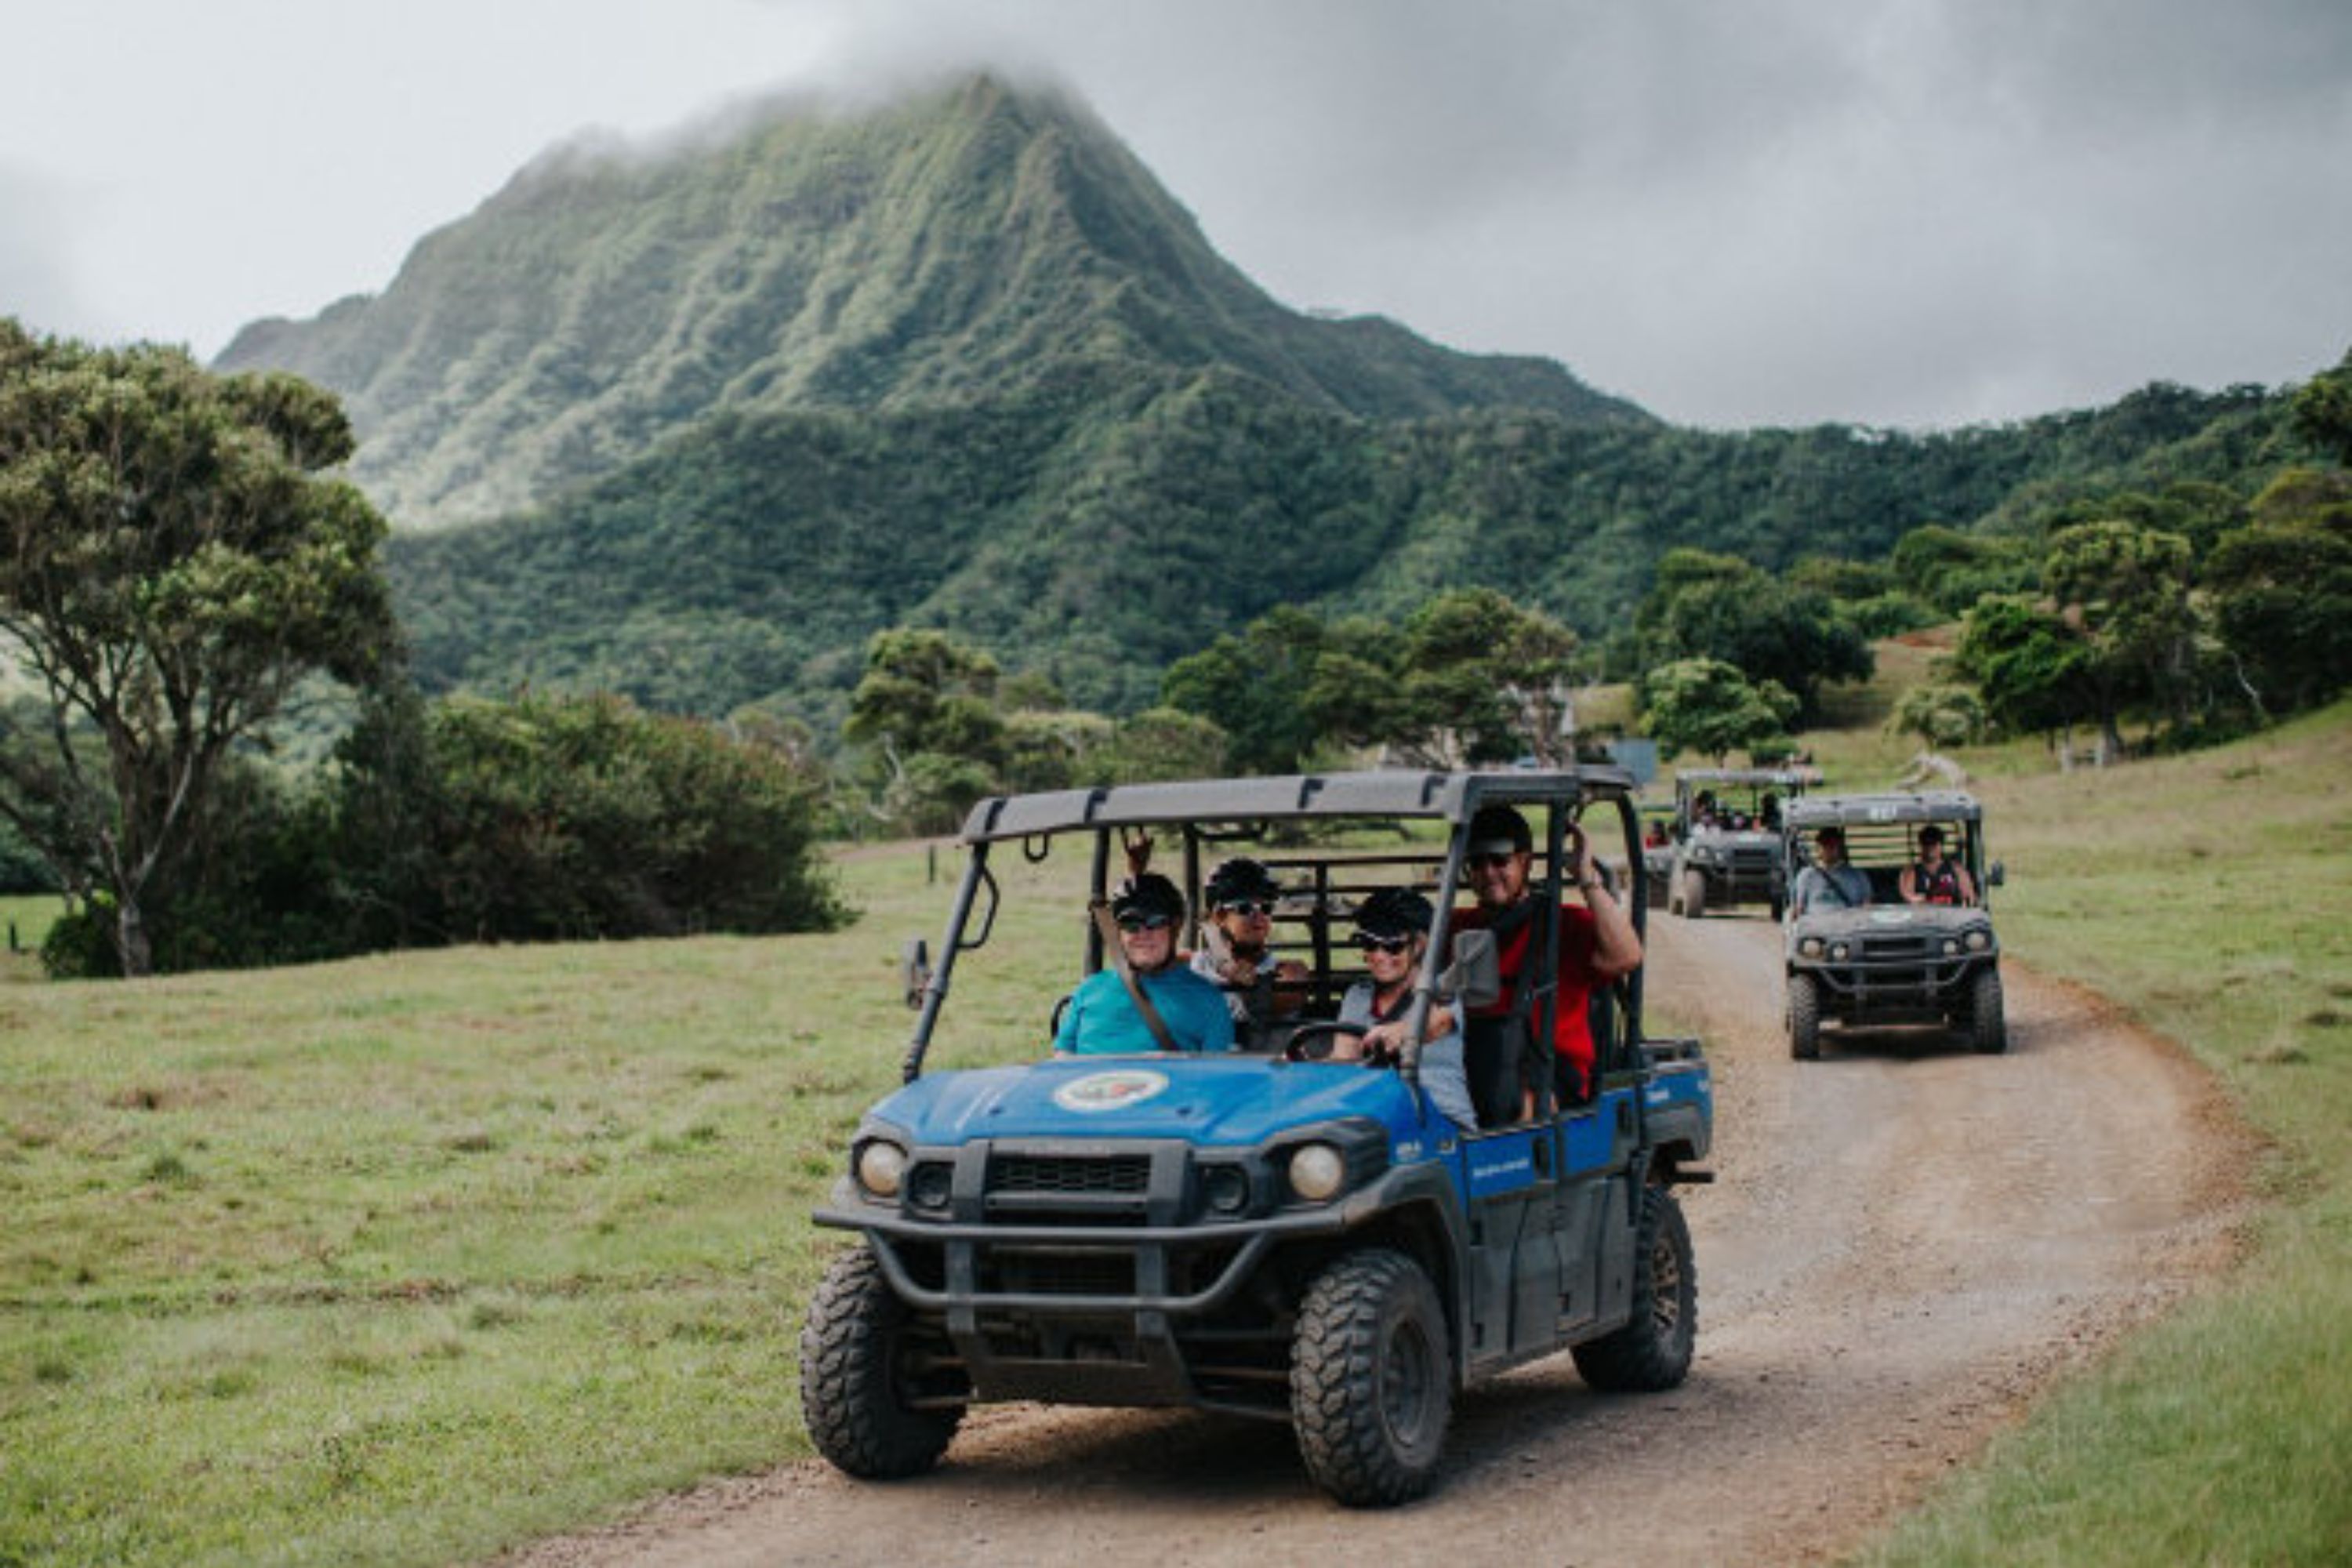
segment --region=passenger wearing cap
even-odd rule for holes
[[[1945,833],[1940,826],[1930,823],[1919,830],[1917,840],[1920,859],[1905,867],[1898,880],[1901,896],[1908,903],[1950,906],[1969,906],[1977,903],[1976,891],[1967,868],[1944,855]]]
[[[1280,1018],[1295,1013],[1302,1003],[1309,971],[1297,960],[1279,960],[1268,950],[1274,912],[1282,894],[1273,874],[1257,860],[1238,857],[1223,862],[1212,872],[1203,892],[1210,917],[1203,929],[1204,945],[1190,958],[1192,970],[1221,989],[1234,1021],[1237,1046],[1245,1050],[1269,1050]]]
[[[1055,1035],[1053,1050],[1058,1055],[1150,1053],[1169,1049],[1187,1051],[1230,1051],[1234,1046],[1233,1018],[1220,989],[1176,961],[1177,932],[1186,909],[1181,892],[1164,877],[1146,872],[1123,885],[1110,906],[1119,949],[1112,964],[1087,977],[1073,994]],[[1167,1032],[1166,1044],[1146,1017],[1138,994],[1147,999]]]
[[[1407,888],[1381,889],[1364,900],[1354,915],[1356,942],[1363,955],[1370,977],[1352,984],[1341,999],[1336,1022],[1364,1026],[1366,1033],[1358,1040],[1342,1036],[1332,1052],[1336,1059],[1396,1059],[1433,919],[1429,900]],[[1478,1123],[1464,1068],[1463,1040],[1449,1005],[1433,1001],[1418,1060],[1418,1082],[1438,1111],[1462,1131],[1475,1131]]]
[[[1532,835],[1526,818],[1515,808],[1500,805],[1482,807],[1472,819],[1464,869],[1476,904],[1454,914],[1454,929],[1487,929],[1496,932],[1502,995],[1492,1005],[1472,1010],[1465,1028],[1466,1072],[1482,1124],[1495,1126],[1533,1115],[1536,1099],[1532,1087],[1521,1083],[1520,1063],[1540,1000],[1528,993],[1521,976],[1532,981],[1528,960],[1541,911],[1531,894]],[[1588,1013],[1592,991],[1639,966],[1643,949],[1630,917],[1607,889],[1592,865],[1591,845],[1580,826],[1569,824],[1562,848],[1585,902],[1559,908],[1552,1038],[1556,1098],[1559,1103],[1583,1103],[1592,1094],[1595,1052]]]
[[[1843,828],[1832,823],[1822,826],[1815,833],[1815,861],[1800,872],[1790,891],[1788,909],[1792,917],[1822,910],[1863,908],[1872,901],[1869,875],[1848,860]]]

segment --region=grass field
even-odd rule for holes
[[[864,1107],[893,1084],[908,1027],[895,966],[905,936],[937,933],[949,897],[920,846],[847,857],[841,876],[864,921],[826,937],[469,950],[130,984],[11,984],[0,995],[0,1563],[447,1563],[591,1521],[653,1491],[803,1454],[793,1378],[799,1307],[830,1243],[806,1223]],[[2352,955],[2342,929],[2352,845],[2332,799],[2352,765],[2352,707],[2259,741],[2196,757],[2058,776],[2027,746],[1972,756],[2011,876],[2000,907],[2005,944],[2032,963],[2094,982],[2210,1061],[2276,1146],[2261,1176],[2272,1201],[2244,1269],[2068,1387],[1873,1553],[1885,1563],[2344,1562],[2352,1545]],[[966,964],[936,1060],[952,1064],[1041,1047],[1049,1002],[1075,976],[1076,920],[1013,898],[986,963]],[[1910,749],[1863,728],[1817,739],[1835,785],[1877,785]],[[1077,873],[1004,857],[1007,882]],[[1847,721],[1866,727],[1874,697],[1854,693]]]
[[[0,1563],[433,1563],[468,1558],[588,1519],[645,1493],[803,1454],[793,1371],[800,1308],[824,1253],[805,1215],[836,1172],[861,1110],[894,1084],[908,1026],[896,967],[904,936],[938,932],[949,889],[927,885],[927,852],[917,846],[846,861],[844,884],[869,913],[850,931],[823,937],[470,950],[128,984],[25,984],[0,991]],[[1007,976],[970,964],[942,1059],[974,1059],[984,1030],[1034,1050],[1075,962],[1072,932],[1006,927],[995,950],[1034,956]]]

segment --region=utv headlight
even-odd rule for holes
[[[1833,961],[1842,962],[1847,960],[1851,954],[1850,944],[1843,942],[1839,942],[1830,946],[1829,956]]]
[[[1824,941],[1817,936],[1807,936],[1799,942],[1799,952],[1801,956],[1810,959],[1817,959],[1821,957],[1825,948]]]
[[[1344,1188],[1347,1164],[1340,1151],[1330,1144],[1318,1142],[1302,1145],[1292,1153],[1288,1165],[1289,1184],[1299,1198],[1317,1203],[1328,1201]]]
[[[908,1162],[907,1152],[895,1142],[877,1138],[869,1140],[857,1148],[854,1160],[854,1172],[859,1185],[869,1194],[877,1198],[895,1199],[899,1193]]]
[[[1946,956],[1957,956],[1960,951],[1959,939],[1948,937],[1940,942],[1940,952]]]
[[[1969,930],[1964,935],[1963,940],[1968,950],[1971,952],[1983,952],[1990,946],[1990,933],[1986,928],[1979,927]]]

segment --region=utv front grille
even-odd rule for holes
[[[987,1190],[992,1194],[1052,1195],[1142,1194],[1149,1190],[1151,1157],[1141,1152],[1096,1156],[1070,1156],[1001,1153],[991,1162]]]

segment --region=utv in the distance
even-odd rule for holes
[[[812,1299],[802,1342],[802,1407],[819,1452],[854,1476],[911,1476],[940,1460],[970,1405],[1023,1399],[1094,1405],[1186,1405],[1291,1424],[1310,1478],[1347,1504],[1392,1504],[1420,1493],[1434,1477],[1457,1389],[1563,1348],[1596,1388],[1654,1391],[1680,1383],[1694,1353],[1696,1269],[1675,1186],[1706,1179],[1713,1103],[1698,1043],[1643,1038],[1639,969],[1594,996],[1597,1081],[1588,1100],[1551,1103],[1552,916],[1538,912],[1517,1000],[1541,1048],[1534,1111],[1465,1129],[1441,1113],[1419,1079],[1416,1049],[1389,1067],[1328,1059],[1340,994],[1364,972],[1351,916],[1375,890],[1418,889],[1434,907],[1431,942],[1403,1020],[1412,1040],[1441,996],[1465,1009],[1501,1001],[1493,931],[1449,931],[1478,808],[1508,804],[1531,820],[1538,911],[1560,908],[1567,827],[1587,823],[1622,854],[1636,849],[1631,777],[1618,769],[1558,773],[1370,773],[1145,784],[983,800],[961,834],[970,857],[933,973],[917,974],[919,1012],[900,1088],[866,1114],[818,1224],[857,1233]],[[1104,965],[1106,939],[1081,913],[1142,856],[1181,888],[1196,921],[1204,872],[1234,855],[1259,859],[1279,884],[1273,952],[1305,966],[1283,1049],[1051,1058],[1046,995],[1019,1019],[984,961],[1023,958],[1055,923],[1070,934],[1070,980]],[[967,963],[980,971],[974,1006],[944,1007]],[[926,1071],[935,1045],[980,1067]],[[1010,911],[1043,897],[1051,924]]]
[[[1803,793],[1806,776],[1792,771],[1757,769],[1693,769],[1676,775],[1675,805],[1664,843],[1645,842],[1643,860],[1652,904],[1663,903],[1675,915],[1695,920],[1712,910],[1762,903],[1776,921],[1781,916],[1786,889],[1780,828],[1788,804]]]
[[[2005,879],[2001,863],[1988,859],[1983,808],[1971,795],[1957,791],[1809,797],[1786,808],[1783,835],[1787,879],[1793,889],[1802,870],[1813,863],[1819,833],[1832,826],[1843,835],[1847,859],[1868,879],[1869,902],[1858,908],[1790,908],[1784,931],[1786,1023],[1792,1055],[1802,1061],[1819,1058],[1824,1025],[1853,1028],[1926,1024],[1958,1030],[1979,1053],[1999,1054],[2008,1047],[1998,942],[1992,921],[1989,891]],[[1904,868],[1921,858],[1920,836],[1930,827],[1941,831],[1945,856],[1965,874],[1973,902],[1906,903],[1900,889]]]

